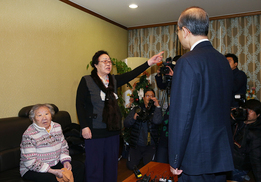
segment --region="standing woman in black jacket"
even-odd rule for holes
[[[248,117],[246,121],[240,121],[233,124],[233,137],[234,143],[233,150],[233,154],[235,169],[232,173],[232,177],[229,178],[232,180],[243,181],[248,172],[252,170],[255,178],[256,182],[261,182],[261,116],[260,118],[261,110],[261,104],[258,100],[253,99],[246,101],[246,107],[248,111]]]
[[[125,84],[136,77],[144,71],[150,66],[161,61],[163,52],[153,56],[149,60],[132,71],[119,75],[111,75],[112,63],[107,52],[102,50],[95,53],[92,59],[92,64],[93,69],[90,75],[83,76],[79,84],[77,92],[76,103],[77,114],[82,130],[82,134],[85,139],[85,148],[86,158],[85,162],[86,170],[86,182],[117,182],[117,177],[118,158],[119,150],[119,136],[121,128],[121,116],[117,101],[117,88]]]

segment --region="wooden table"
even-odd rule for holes
[[[158,179],[162,177],[166,178],[166,176],[169,180],[169,177],[174,177],[174,181],[177,182],[178,180],[178,176],[174,175],[170,172],[170,168],[169,164],[156,162],[151,162],[149,163],[140,169],[140,171],[144,177],[145,173],[148,177],[150,174],[151,179],[154,179],[156,175],[157,180]],[[130,176],[122,182],[136,182],[138,180],[133,173],[131,176]]]

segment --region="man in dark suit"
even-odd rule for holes
[[[229,63],[231,68],[233,71],[233,83],[232,96],[232,100],[231,107],[238,107],[239,105],[237,101],[235,99],[235,95],[239,94],[244,95],[246,94],[247,86],[247,77],[245,73],[241,70],[239,70],[237,66],[238,66],[238,57],[234,54],[229,53],[225,55]]]
[[[177,63],[172,80],[172,85],[170,103],[169,130],[169,157],[170,169],[173,174],[179,175],[179,182],[221,182],[226,181],[225,171],[230,171],[234,169],[231,149],[232,143],[232,137],[230,123],[230,105],[232,92],[233,78],[232,71],[227,60],[224,55],[215,50],[207,38],[209,22],[208,14],[202,8],[196,7],[192,7],[183,11],[178,21],[178,27],[177,31],[179,39],[184,48],[191,50],[182,56]]]

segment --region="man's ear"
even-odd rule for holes
[[[186,37],[191,33],[190,30],[185,27],[182,27],[182,31],[184,31],[184,37]]]
[[[237,68],[238,64],[237,61],[236,63],[234,63]]]

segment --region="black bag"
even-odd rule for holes
[[[80,125],[79,125],[75,123],[72,123],[65,128],[64,127],[63,133],[66,141],[67,141],[69,148],[69,155],[73,155],[80,154],[85,152],[85,146],[84,139],[81,134],[81,129]]]

